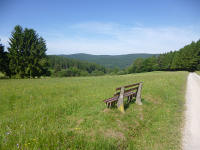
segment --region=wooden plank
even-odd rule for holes
[[[118,98],[118,96],[114,96],[114,97],[109,98],[105,100],[102,101],[106,102],[113,101],[113,100],[117,100]]]
[[[124,91],[126,93],[131,91],[138,90],[138,87],[134,87],[136,88],[131,88]]]
[[[131,88],[127,90],[124,91],[124,93],[130,92],[131,91],[138,90],[138,87],[134,87],[136,88]],[[120,95],[120,92],[118,92],[113,95],[115,96]]]
[[[123,87],[126,88],[127,88],[141,84],[139,83],[134,83],[136,84],[133,84],[129,85]],[[120,90],[121,88],[122,87],[118,87],[117,89],[116,87],[116,90]]]
[[[136,96],[136,92],[128,92],[130,93],[125,93],[124,96],[126,97],[131,96],[131,95],[135,97]]]

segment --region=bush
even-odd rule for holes
[[[81,76],[89,76],[89,73],[87,71],[83,70],[81,70],[80,75]]]
[[[92,72],[91,75],[93,76],[97,76],[104,75],[104,73],[105,72],[96,70]]]
[[[127,72],[122,70],[118,72],[117,71],[117,75],[123,75],[127,74]]]
[[[200,64],[197,65],[197,70],[200,71]]]

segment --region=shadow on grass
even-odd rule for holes
[[[0,78],[1,79],[11,79],[9,77],[3,76],[1,77]]]
[[[136,102],[136,98],[132,99],[129,103],[127,100],[124,102],[124,108],[125,110],[129,108],[130,105],[135,103]],[[148,104],[148,100],[147,102],[143,97],[141,100],[141,101],[143,105],[146,104]]]
[[[138,105],[134,102],[136,102],[136,98],[133,98],[129,103],[128,100],[124,100],[124,110],[127,110],[129,107],[130,106],[133,104],[134,104]],[[149,105],[150,104],[146,99],[142,98],[141,101],[143,105]],[[109,109],[113,110],[116,109],[117,109],[117,104],[113,104],[115,105],[112,105]]]

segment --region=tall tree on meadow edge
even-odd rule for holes
[[[5,56],[4,47],[0,42],[0,71],[3,72],[4,70],[4,58]]]
[[[21,78],[28,77],[28,78],[32,77],[33,78],[37,76],[38,77],[49,74],[48,73],[48,62],[46,54],[47,47],[46,49],[46,44],[43,38],[38,36],[38,35],[33,29],[29,29],[27,28],[23,29],[21,26],[17,25],[14,29],[9,40],[9,45],[8,50],[9,54],[8,56],[10,61],[9,64],[9,68],[11,72],[11,75],[14,76]]]
[[[5,75],[10,76],[10,73],[8,63],[9,65],[8,53],[4,51],[4,47],[0,42],[0,72],[3,72]]]

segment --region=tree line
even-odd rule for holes
[[[52,76],[56,76],[60,77],[67,76],[81,76],[98,75],[102,75],[106,73],[107,72],[106,68],[100,65],[93,63],[86,62],[73,59],[67,58],[63,56],[50,55],[48,56],[49,62],[49,67],[52,73]]]
[[[157,56],[153,56],[145,59],[144,58],[140,58],[136,59],[130,67],[128,67],[127,72],[130,73],[150,72],[151,71],[188,71],[192,72],[198,70],[200,70],[200,40],[196,41],[198,42],[192,42],[192,43],[185,46],[179,50],[177,51],[172,52],[172,51],[167,53],[161,54]]]

